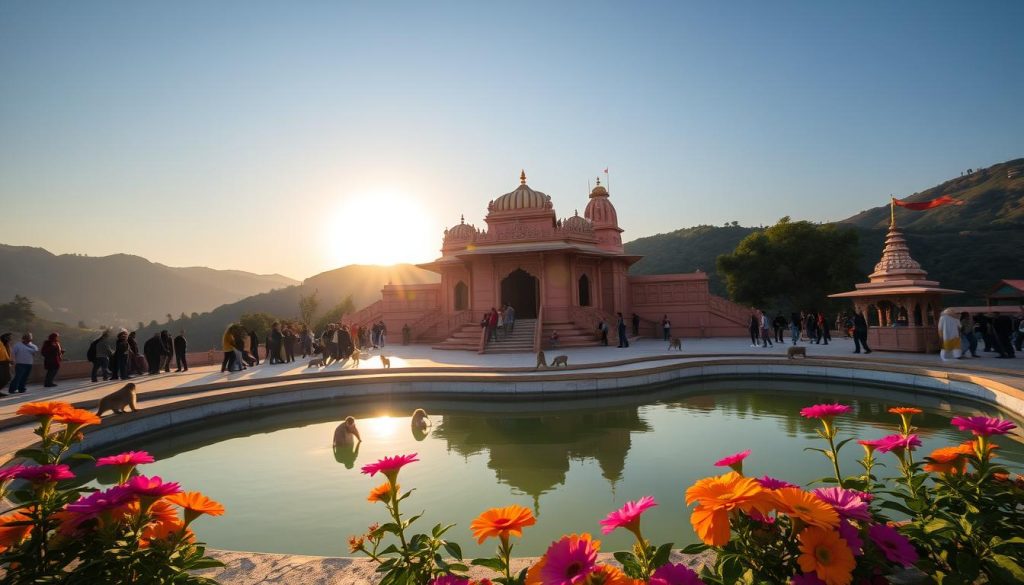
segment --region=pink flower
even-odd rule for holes
[[[914,450],[915,447],[920,447],[922,444],[917,435],[912,434],[905,436],[898,434],[893,434],[878,440],[877,450],[882,453],[887,453],[891,451],[901,452],[905,450]]]
[[[135,493],[119,484],[104,491],[94,492],[66,506],[67,511],[87,517],[95,516],[109,510],[117,508],[130,501],[135,500]]]
[[[102,457],[97,460],[95,466],[134,466],[144,464],[152,463],[156,460],[147,452],[143,451],[129,451],[117,455]]]
[[[760,523],[768,526],[772,525],[776,522],[776,518],[771,516],[767,516],[762,514],[758,511],[756,509],[752,509],[749,514],[751,519]]]
[[[738,473],[742,473],[742,461],[749,456],[751,452],[749,449],[726,457],[714,463],[715,466],[724,467],[729,467]]]
[[[133,494],[141,497],[160,498],[169,495],[182,492],[180,485],[176,482],[165,482],[158,476],[149,477],[140,475],[132,478],[123,484],[123,487],[128,490]]]
[[[855,557],[863,555],[863,542],[859,534],[859,530],[847,520],[842,520],[838,526],[837,530],[840,536],[847,544]]]
[[[835,403],[833,404],[820,404],[804,408],[799,413],[806,418],[816,418],[831,421],[835,416],[847,414],[853,409],[849,406]]]
[[[797,488],[800,486],[775,478],[766,475],[756,480],[764,489],[775,490],[773,489],[792,488]]]
[[[861,499],[860,493],[852,490],[848,490],[838,487],[817,488],[812,492],[820,499],[831,505],[842,518],[866,521],[870,521],[871,519],[867,503]]]
[[[649,585],[704,585],[703,581],[699,579],[698,574],[684,564],[678,564],[666,563],[655,570],[650,579]]]
[[[882,550],[888,560],[906,567],[914,565],[918,560],[918,554],[908,539],[899,533],[896,529],[884,524],[876,524],[869,528],[869,536],[875,545]]]
[[[882,443],[881,438],[876,440],[857,440],[857,443],[861,445],[869,454],[878,448]]]
[[[443,575],[436,578],[430,582],[430,585],[470,585],[471,583],[469,579],[455,575]]]
[[[608,534],[619,528],[625,528],[631,531],[635,531],[639,526],[640,517],[644,511],[657,505],[653,497],[649,496],[645,496],[634,502],[627,502],[618,510],[609,513],[605,519],[600,521],[603,534]]]
[[[1014,423],[1003,419],[978,416],[973,417],[955,417],[951,420],[951,424],[957,427],[960,431],[969,430],[976,436],[1002,435],[1007,433],[1017,427]]]
[[[565,536],[551,545],[546,551],[544,564],[540,571],[541,581],[546,585],[575,585],[584,581],[596,566],[598,547],[588,538]]]
[[[16,465],[11,467],[0,469],[0,482],[8,481],[19,476],[21,470],[27,466],[20,465]]]
[[[825,582],[818,578],[815,573],[806,573],[794,575],[790,582],[790,585],[826,585]]]
[[[20,468],[14,477],[36,483],[53,483],[64,480],[73,479],[75,476],[67,465],[63,464],[46,464],[48,465],[26,466]]]
[[[361,468],[362,473],[372,476],[379,472],[384,473],[394,484],[394,479],[401,467],[407,464],[419,461],[416,456],[419,455],[415,453],[410,455],[400,455],[389,457],[385,457],[374,463],[366,465]]]

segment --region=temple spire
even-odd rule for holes
[[[520,180],[522,185],[526,185],[526,178],[525,171],[523,168],[521,171]]]

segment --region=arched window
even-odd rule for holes
[[[468,287],[464,282],[460,281],[454,286],[454,306],[455,310],[465,310],[469,308]]]
[[[578,284],[579,306],[583,307],[591,305],[590,294],[590,285],[588,276],[584,273],[579,279]]]
[[[920,303],[916,303],[914,307],[914,326],[922,326],[922,315]]]

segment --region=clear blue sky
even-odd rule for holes
[[[520,168],[526,169],[532,187],[550,194],[561,217],[585,206],[587,182],[610,166],[612,195],[627,240],[702,223],[769,224],[784,215],[815,220],[835,220],[959,175],[960,171],[1024,155],[1024,2],[515,2],[43,2],[6,0],[0,4],[0,242],[97,255],[126,251],[171,265],[205,265],[303,277],[347,263],[373,261],[397,246],[408,261],[436,257],[442,229],[460,217],[481,226],[487,201],[516,187]]]

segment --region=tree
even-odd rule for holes
[[[184,321],[188,319],[188,316],[183,312],[181,312],[181,313],[178,320],[180,321]]]
[[[246,331],[251,331],[256,333],[259,339],[263,339],[270,330],[274,322],[279,320],[272,315],[264,312],[259,312],[255,313],[246,313],[241,315],[239,322]]]
[[[354,313],[355,307],[351,295],[348,295],[345,299],[330,310],[318,320],[314,329],[316,331],[321,331],[325,329],[328,323],[335,323],[341,321],[344,315]]]
[[[303,324],[310,324],[315,316],[319,306],[319,300],[317,299],[318,289],[316,289],[312,294],[307,296],[305,295],[300,296],[299,303],[300,318]]]
[[[858,268],[859,253],[857,232],[851,228],[839,228],[834,225],[819,225],[804,221],[792,222],[787,215],[772,227],[750,234],[740,242],[732,253],[719,256],[716,263],[719,272],[725,280],[730,297],[735,301],[761,308],[780,310],[809,310],[822,308],[829,304],[828,294],[849,290],[863,275]]]
[[[0,305],[0,321],[6,321],[24,324],[31,322],[36,318],[36,314],[34,313],[32,300],[28,297],[16,294],[11,302]]]

